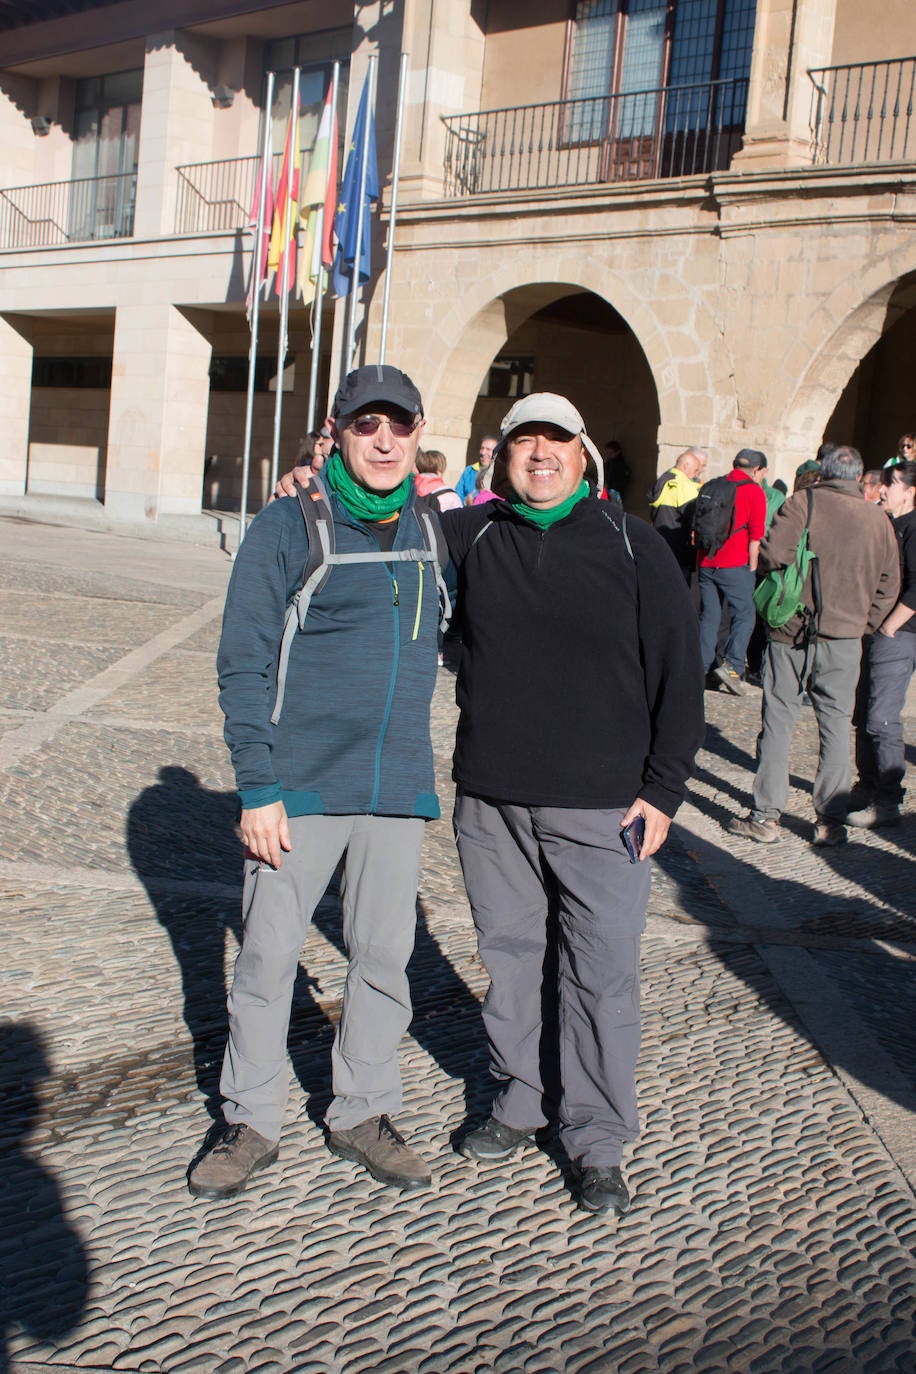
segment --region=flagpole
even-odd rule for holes
[[[245,536],[247,521],[247,504],[253,422],[256,364],[260,312],[261,286],[260,276],[262,260],[268,178],[271,174],[271,115],[275,75],[270,71],[267,75],[264,135],[262,149],[259,196],[252,264],[253,283],[250,327],[251,333],[242,469],[242,484],[240,508],[239,548]]]
[[[283,376],[288,344],[288,332],[290,249],[292,235],[298,232],[298,206],[292,207],[292,195],[295,164],[299,149],[293,147],[293,139],[298,140],[299,132],[298,122],[300,69],[297,65],[294,71],[290,126],[286,199],[281,226],[283,249],[281,269],[279,330],[278,337],[276,388],[272,455],[270,478],[270,492],[274,490],[278,478],[280,437],[282,410]]]
[[[379,357],[379,364],[385,363],[391,281],[397,209],[399,171],[406,86],[407,68],[409,53],[401,52],[400,64],[391,199],[387,243],[385,276]]]
[[[368,158],[369,140],[372,123],[373,93],[374,75],[378,56],[373,53],[368,60],[366,118],[364,122],[363,135],[362,161],[359,192],[357,230],[355,245],[355,255],[352,275],[349,308],[349,321],[347,333],[344,374],[348,373],[352,367],[355,348],[356,310],[362,245],[365,195],[368,169]]]
[[[322,250],[325,228],[325,208],[322,204],[318,222],[319,264],[319,274],[314,305],[315,319],[312,334],[312,348],[307,423],[307,433],[312,433],[315,428],[315,419],[322,324],[322,308],[326,285],[326,273],[322,260]],[[331,124],[331,139],[336,137],[337,124],[336,119],[339,84],[340,61],[336,61],[333,66],[331,104],[332,115]],[[329,157],[329,168],[332,161]]]

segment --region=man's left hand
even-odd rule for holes
[[[292,470],[280,476],[272,495],[271,500],[284,496],[295,496],[295,483],[305,484],[311,472],[310,466],[304,465],[298,465]]]
[[[670,818],[661,811],[639,797],[630,807],[621,821],[621,830],[639,815],[643,816],[645,823],[645,834],[640,853],[640,862],[655,854],[663,845],[667,837],[671,822]]]

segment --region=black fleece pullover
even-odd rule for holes
[[[456,690],[460,712],[452,777],[464,790],[507,803],[578,808],[627,808],[639,796],[671,817],[677,810],[703,733],[702,676],[696,613],[673,555],[659,535],[641,520],[628,516],[626,526],[633,557],[626,548],[619,507],[591,497],[577,504],[566,518],[542,532],[500,501],[446,514],[441,521],[458,574],[459,609],[464,649]]]

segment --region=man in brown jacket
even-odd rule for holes
[[[771,629],[763,666],[762,724],[751,814],[730,822],[730,833],[768,844],[780,839],[779,819],[789,796],[789,747],[794,726],[807,689],[817,721],[821,749],[812,793],[817,820],[811,841],[816,845],[838,845],[846,840],[845,820],[850,786],[849,728],[858,678],[862,635],[876,630],[893,607],[899,588],[899,556],[891,523],[881,509],[865,501],[859,483],[864,465],[856,449],[841,446],[823,460],[820,482],[814,487],[809,542],[815,555],[820,595],[816,640],[808,644],[804,617],[797,615],[783,629]],[[809,494],[803,490],[788,499],[777,514],[760,551],[758,568],[763,572],[792,565],[807,516]],[[806,606],[815,606],[810,574],[804,597]]]

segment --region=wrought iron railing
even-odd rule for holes
[[[79,179],[63,182],[0,189],[0,249],[40,247],[73,242],[130,237],[133,232],[134,209],[136,190],[136,172],[111,176]]]
[[[694,175],[726,168],[740,145],[744,128],[748,82],[742,78],[647,90],[533,106],[502,109],[443,117],[447,130],[444,167],[446,196],[457,197],[500,191],[537,190],[611,182]]]
[[[257,156],[177,166],[178,182],[175,233],[214,232],[242,228],[248,224],[255,192],[258,161]],[[283,155],[277,153],[274,158],[273,179],[275,183]]]
[[[813,84],[811,114],[812,158],[815,165],[828,165],[911,160],[916,154],[916,56],[809,70],[808,74]]]

